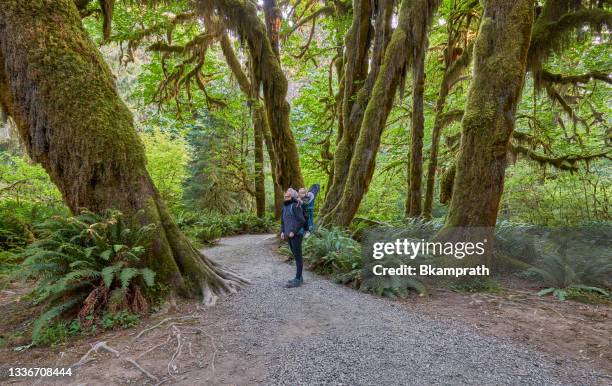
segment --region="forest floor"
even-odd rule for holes
[[[612,380],[612,362],[610,342],[612,335],[611,308],[537,298],[527,291],[509,290],[494,294],[469,294],[440,292],[431,298],[421,297],[392,301],[356,291],[307,272],[304,286],[296,289],[283,288],[295,269],[277,253],[277,242],[272,235],[245,235],[222,239],[218,245],[205,251],[207,255],[249,278],[253,283],[240,292],[222,300],[213,308],[204,308],[193,302],[179,301],[147,319],[138,327],[71,341],[66,345],[15,352],[11,347],[0,349],[0,367],[70,366],[82,360],[70,378],[9,379],[3,369],[0,384],[134,384],[227,385],[272,384],[294,385],[311,384],[389,385],[396,384],[609,384]],[[4,291],[0,298],[0,315],[17,314],[20,287]],[[99,350],[83,357],[97,342]],[[0,330],[8,326],[0,319]],[[112,355],[106,349],[117,350]]]

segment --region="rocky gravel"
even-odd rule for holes
[[[207,255],[247,277],[252,281],[252,285],[219,303],[213,310],[214,319],[224,322],[224,333],[218,337],[225,354],[235,352],[244,363],[244,371],[262,375],[249,378],[248,383],[274,385],[417,385],[444,384],[507,385],[519,384],[558,385],[586,385],[611,384],[607,376],[564,359],[551,357],[507,340],[479,334],[465,326],[422,316],[394,302],[347,288],[310,273],[305,273],[305,283],[301,288],[287,289],[283,285],[293,274],[293,266],[288,264],[275,252],[276,242],[272,235],[249,235],[223,239],[219,245],[205,251]],[[257,367],[258,371],[249,370],[249,366]]]

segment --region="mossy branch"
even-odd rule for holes
[[[612,12],[598,8],[592,9],[583,9],[571,12],[565,14],[555,21],[550,21],[546,19],[539,19],[534,25],[532,33],[528,57],[529,65],[530,69],[535,73],[539,72],[542,63],[554,52],[558,52],[564,49],[567,45],[569,41],[569,34],[579,29],[584,26],[589,26],[595,30],[601,30],[603,26],[609,28],[612,24]]]
[[[582,84],[590,82],[592,80],[599,80],[607,83],[612,85],[612,80],[610,77],[610,73],[601,71],[595,71],[584,74],[578,75],[565,75],[552,73],[545,70],[541,71],[541,79],[546,82],[562,84]]]
[[[573,172],[578,171],[578,162],[588,162],[597,159],[612,159],[609,155],[610,150],[598,153],[586,155],[567,155],[556,157],[550,157],[538,154],[529,148],[519,145],[511,144],[510,150],[513,155],[523,155],[529,159],[537,162],[541,165],[550,165],[558,169]]]

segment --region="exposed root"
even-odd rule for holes
[[[136,357],[136,359],[139,359],[145,355],[159,348],[164,346],[170,342],[171,337],[169,335],[165,342],[155,345],[152,347],[143,352]]]
[[[132,340],[132,344],[138,339],[145,334],[157,328],[170,321],[179,321],[183,320],[196,319],[200,317],[196,315],[189,315],[191,316],[175,317],[171,317],[164,319],[151,327],[145,329],[138,333]]]
[[[94,360],[96,360],[90,356],[93,353],[97,353],[100,349],[104,350],[112,354],[116,357],[125,361],[133,365],[137,369],[150,379],[156,382],[159,382],[159,379],[154,375],[145,369],[140,365],[133,359],[122,356],[119,351],[107,345],[106,341],[101,341],[92,346],[92,348],[77,362],[70,367],[77,368],[81,366]]]
[[[177,345],[175,351],[167,365],[167,369],[168,373],[171,377],[174,377],[173,372],[178,372],[175,364],[174,366],[174,361],[181,355],[182,345],[182,336],[181,331],[176,325],[172,325],[172,330],[175,337],[177,341]]]

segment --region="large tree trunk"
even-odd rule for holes
[[[426,33],[422,42],[418,45],[414,51],[413,78],[413,104],[411,120],[411,144],[409,168],[408,179],[408,191],[406,203],[406,217],[415,218],[421,216],[421,199],[422,167],[423,159],[422,155],[423,147],[424,125],[424,108],[425,68],[425,59],[428,43]]]
[[[145,168],[146,161],[143,146],[134,128],[131,114],[117,93],[111,72],[83,27],[76,7],[71,0],[6,0],[0,8],[0,100],[3,108],[14,118],[24,144],[31,158],[43,166],[59,189],[67,205],[76,214],[82,207],[98,212],[111,208],[117,208],[141,224],[157,224],[157,232],[144,263],[157,272],[159,280],[183,295],[200,295],[208,305],[214,303],[218,295],[234,291],[245,282],[235,275],[221,268],[197,251],[180,231],[162,201]]]
[[[398,24],[392,35],[384,56],[380,70],[377,74],[367,106],[364,110],[359,136],[356,143],[342,195],[337,205],[321,219],[322,224],[347,227],[352,220],[368,187],[372,177],[382,132],[393,103],[398,86],[407,67],[411,64],[413,51],[416,44],[422,40],[422,34],[426,34],[438,2],[437,0],[403,0],[401,5]],[[349,128],[345,121],[345,131]]]
[[[234,0],[201,0],[197,2],[204,8],[214,7],[224,17],[224,21],[232,28],[236,30],[247,42],[252,61],[253,69],[257,79],[256,84],[258,88],[260,83],[263,87],[263,94],[268,121],[271,133],[274,151],[277,163],[276,172],[277,181],[283,189],[290,187],[298,188],[304,186],[297,146],[289,122],[290,106],[286,100],[288,85],[287,80],[268,37],[266,27],[258,17],[256,5],[250,1]]]
[[[363,83],[362,74],[354,75],[348,75],[352,71],[363,71],[355,63],[365,59],[366,71],[368,58],[367,54],[370,43],[370,38],[367,39],[367,46],[357,49],[353,45],[357,43],[358,37],[366,33],[368,37],[371,33],[370,20],[371,14],[363,15],[364,9],[371,13],[373,10],[364,5],[360,10],[359,17],[353,16],[353,25],[347,34],[347,47],[344,60],[346,62],[344,78],[342,85],[343,98],[342,107],[339,111],[339,119],[342,118],[342,135],[335,151],[334,162],[333,178],[323,206],[320,212],[322,218],[337,205],[343,193],[351,162],[354,154],[355,144],[359,136],[366,107],[370,99],[375,82],[379,73],[386,49],[391,37],[394,0],[381,0],[378,4],[376,15],[374,38],[372,53],[369,59],[370,69]],[[363,31],[365,23],[364,18],[367,19],[368,30]],[[353,94],[347,98],[347,91]]]
[[[493,232],[497,217],[499,203],[503,190],[508,144],[515,125],[515,112],[523,85],[534,10],[534,0],[519,0],[511,2],[500,0],[485,0],[484,5],[484,13],[474,51],[474,70],[462,123],[462,134],[450,207],[445,226],[437,236],[442,239],[457,239],[469,237],[471,232],[468,228],[479,228],[478,237],[489,235]]]
[[[432,131],[432,138],[429,159],[426,181],[426,190],[423,211],[423,217],[427,219],[431,218],[432,212],[435,180],[438,158],[438,154],[441,135],[444,128],[451,120],[444,112],[447,97],[451,89],[459,77],[469,65],[471,61],[473,49],[473,45],[471,44],[466,47],[461,56],[448,67],[445,72],[441,82],[436,105],[436,114]],[[448,62],[451,63],[453,47],[449,44]]]

